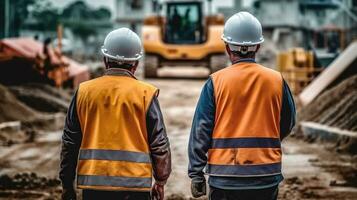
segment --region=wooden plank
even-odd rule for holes
[[[11,122],[6,122],[0,123],[0,131],[5,130],[12,130],[19,131],[21,128],[21,122],[19,121],[9,121]]]
[[[336,127],[333,127],[322,124],[317,123],[308,121],[307,121],[300,122],[300,123],[303,129],[312,129],[317,131],[313,132],[316,133],[321,133],[325,132],[329,134],[344,136],[352,138],[357,139],[357,132],[355,132],[347,130],[343,130]],[[306,134],[308,134],[313,131],[307,131],[305,130],[304,133]]]

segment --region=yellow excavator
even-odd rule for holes
[[[145,18],[142,30],[142,39],[145,52],[144,69],[144,74],[146,78],[154,78],[158,76],[158,68],[165,66],[171,67],[178,66],[203,66],[209,68],[212,73],[226,66],[227,60],[224,43],[220,39],[223,32],[224,23],[224,19],[223,15],[213,15],[211,14],[205,15],[204,6],[205,1],[193,0],[165,0],[159,6],[159,10],[155,15]]]

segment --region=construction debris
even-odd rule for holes
[[[10,146],[14,144],[33,142],[37,133],[33,130],[35,129],[26,128],[22,127],[20,121],[15,121],[17,122],[10,122],[0,123],[0,146]]]
[[[12,38],[0,40],[0,61],[1,65],[0,72],[0,83],[8,85],[14,85],[32,82],[48,83],[58,87],[65,85],[72,87],[77,87],[79,83],[89,79],[89,71],[87,67],[78,63],[63,55],[62,54],[59,49],[53,48],[50,45],[50,41],[46,41],[43,43],[37,41],[31,38]]]

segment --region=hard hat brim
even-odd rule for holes
[[[101,51],[104,56],[118,61],[136,61],[140,59],[143,55],[143,52],[141,52],[136,56],[138,57],[127,58],[123,56],[114,56],[107,53],[106,54],[106,49],[102,48],[101,47]]]
[[[261,38],[259,41],[255,42],[250,41],[236,42],[228,40],[224,35],[223,33],[221,36],[221,38],[224,42],[232,45],[243,46],[251,46],[260,44],[264,42],[264,38]]]

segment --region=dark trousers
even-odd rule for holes
[[[107,191],[89,190],[83,190],[83,196],[82,194],[83,200],[150,200],[150,192],[140,192],[120,191]]]
[[[277,200],[278,194],[278,186],[273,187],[265,189],[261,189],[241,190],[226,190],[215,188],[211,186],[210,188],[209,197],[210,200]]]

